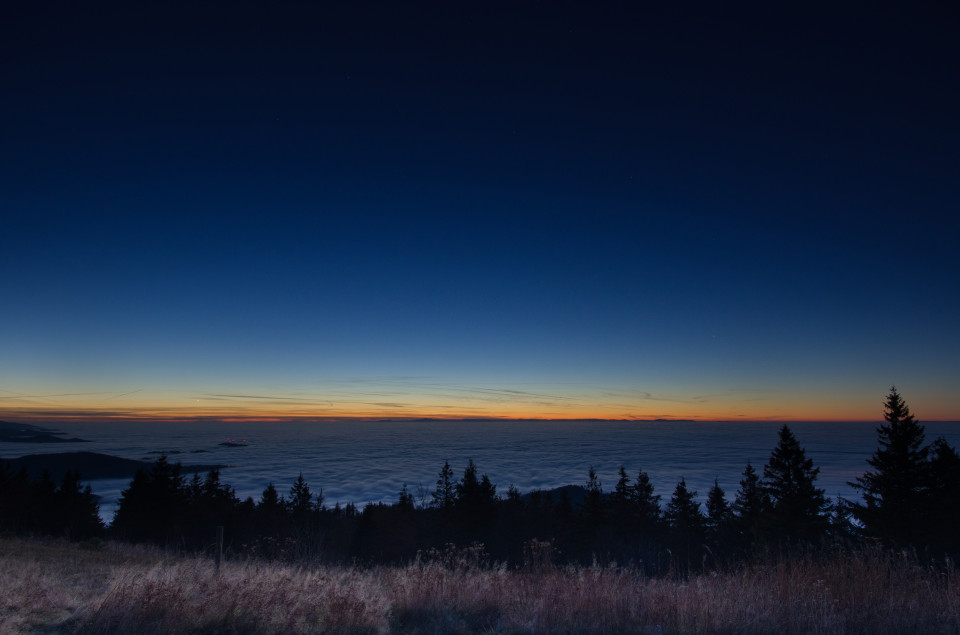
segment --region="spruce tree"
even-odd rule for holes
[[[477,475],[477,469],[472,459],[469,459],[462,478],[455,484],[454,488],[456,495],[456,504],[465,507],[472,507],[476,506],[480,498],[480,482]]]
[[[610,502],[615,519],[622,526],[626,525],[630,520],[632,515],[633,501],[632,499],[633,489],[630,484],[630,480],[624,466],[621,465],[618,473],[619,477],[614,489],[614,492]]]
[[[99,514],[99,505],[90,485],[81,488],[80,481],[80,473],[67,470],[56,493],[57,510],[61,518],[62,531],[66,537],[72,540],[79,540],[97,536],[103,532],[103,524]]]
[[[884,423],[877,428],[878,448],[868,462],[872,469],[849,484],[861,493],[864,502],[853,504],[853,515],[862,523],[866,534],[882,538],[890,544],[901,546],[923,543],[926,532],[924,515],[929,487],[928,460],[929,448],[924,445],[925,433],[924,426],[918,423],[895,387],[892,387],[884,405]]]
[[[407,483],[404,483],[398,497],[397,508],[404,512],[412,512],[415,508],[414,499],[413,494],[409,491]]]
[[[436,483],[436,488],[432,496],[432,506],[442,509],[447,510],[451,509],[456,501],[454,477],[454,473],[448,461],[445,461]]]
[[[285,501],[278,493],[273,483],[269,483],[262,493],[261,499],[258,504],[258,509],[271,510],[281,510],[285,508]]]
[[[693,562],[694,555],[698,554],[704,539],[704,518],[700,510],[700,504],[696,501],[697,491],[687,489],[684,477],[680,479],[671,498],[665,509],[664,517],[670,531],[667,537],[669,543],[673,549],[675,563],[682,572],[686,572],[691,565],[697,566],[699,562]]]
[[[263,491],[255,513],[259,530],[267,540],[268,545],[273,546],[271,540],[279,538],[281,533],[284,533],[288,518],[286,501],[284,497],[280,495],[273,483],[269,483]]]
[[[125,538],[135,541],[149,541],[161,545],[169,544],[180,539],[188,507],[188,491],[180,472],[180,463],[171,464],[163,454],[153,465],[149,472],[139,469],[128,488],[122,491],[112,525],[113,530]]]
[[[228,536],[234,535],[238,528],[240,502],[233,488],[220,480],[220,470],[216,468],[209,471],[202,481],[196,472],[193,479],[187,488],[189,512],[185,520],[185,537],[196,546],[205,544],[216,526],[224,526]]]
[[[313,495],[301,472],[289,492],[290,497],[287,503],[290,511],[295,518],[303,518],[309,515],[314,508]]]
[[[470,523],[476,523],[490,520],[494,511],[496,500],[495,486],[491,482],[485,473],[478,480],[476,464],[470,459],[462,477],[454,486],[455,496],[455,506],[459,511],[461,518]]]
[[[700,532],[704,527],[704,518],[700,510],[700,506],[696,499],[697,494],[696,490],[688,490],[684,477],[680,479],[670,500],[666,507],[664,517],[669,527],[676,531],[689,531]]]
[[[929,465],[930,481],[930,490],[928,498],[929,513],[927,515],[931,546],[939,551],[948,553],[955,559],[960,557],[960,534],[957,529],[960,525],[960,454],[941,437],[936,440],[931,446]]]
[[[761,490],[770,502],[764,516],[768,526],[776,537],[784,538],[789,542],[817,542],[826,536],[828,524],[826,515],[829,505],[824,496],[824,490],[814,486],[820,468],[814,468],[812,459],[808,459],[788,426],[784,425],[780,430],[778,443],[765,467]]]
[[[654,494],[654,488],[647,473],[640,469],[633,490],[632,494],[633,504],[639,519],[641,530],[646,531],[652,530],[658,526],[661,520],[660,495]]]
[[[720,486],[716,478],[714,484],[709,491],[706,504],[707,513],[705,522],[706,534],[711,546],[715,551],[714,556],[720,555],[718,550],[728,542],[732,516],[730,505],[726,499],[724,490]]]
[[[586,492],[582,512],[585,519],[589,522],[595,524],[599,524],[603,517],[602,490],[602,484],[593,466],[589,466],[588,480],[585,484]]]
[[[714,529],[718,527],[726,521],[730,512],[730,506],[726,500],[724,490],[720,487],[717,478],[709,491],[706,505],[707,509],[707,527]]]
[[[760,478],[752,464],[748,461],[739,483],[740,487],[731,509],[734,515],[736,530],[742,547],[748,547],[756,542],[761,536],[761,517],[768,504],[761,486]]]

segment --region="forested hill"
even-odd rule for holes
[[[87,442],[87,440],[78,438],[64,438],[55,431],[37,426],[26,424],[6,422],[0,421],[0,441],[9,442],[44,443]]]
[[[3,459],[3,463],[14,473],[25,467],[31,479],[39,479],[44,471],[48,471],[53,481],[60,481],[68,471],[79,472],[83,481],[108,478],[132,478],[139,469],[150,470],[154,462],[140,461],[91,452],[68,452],[64,453],[42,454],[29,455],[14,459]],[[227,467],[223,465],[182,466],[183,473],[204,472]]]

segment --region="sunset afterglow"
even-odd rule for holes
[[[886,28],[939,22],[787,11],[772,30],[763,15],[711,7],[697,13],[559,13],[555,24],[537,12],[498,17],[492,8],[445,17],[390,3],[370,12],[296,5],[263,14],[238,7],[227,27],[219,10],[142,18],[135,8],[94,18],[78,7],[63,15],[39,5],[10,20],[5,37],[0,248],[0,421],[295,420],[439,418],[782,420],[877,420],[882,395],[896,384],[923,420],[960,420],[960,349],[957,229],[957,97],[938,31],[891,48]]]

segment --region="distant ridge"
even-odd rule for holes
[[[0,459],[3,465],[15,473],[26,467],[30,479],[38,479],[46,469],[55,481],[61,480],[67,471],[79,471],[83,481],[111,478],[132,478],[139,469],[149,470],[153,466],[153,462],[133,460],[94,452],[68,452],[64,453],[35,454],[13,459]],[[227,467],[226,465],[191,465],[181,467],[181,473],[189,474]]]
[[[57,432],[53,430],[32,425],[7,422],[0,421],[0,441],[5,442],[44,443],[65,443],[90,442],[86,439],[74,438],[64,438]]]
[[[609,419],[594,418],[562,419],[524,418],[492,417],[452,418],[431,417],[406,418],[400,417],[396,418],[376,419],[370,421],[376,423],[412,423],[431,422],[442,423],[447,422],[451,423],[496,422],[560,422],[564,421],[590,423],[622,422],[653,423],[697,423],[697,420],[660,418],[652,419],[613,418]]]

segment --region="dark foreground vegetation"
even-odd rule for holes
[[[216,527],[224,527],[226,556],[371,565],[408,563],[424,552],[481,546],[485,557],[512,567],[523,563],[628,565],[648,575],[681,574],[720,569],[742,562],[768,561],[799,553],[810,558],[827,551],[881,546],[897,550],[910,549],[919,557],[944,562],[960,554],[960,456],[941,438],[926,446],[924,431],[894,388],[885,403],[885,423],[878,428],[878,447],[865,473],[852,484],[862,493],[863,502],[828,501],[816,484],[818,470],[787,426],[781,427],[779,441],[761,472],[748,463],[732,503],[715,483],[702,506],[682,479],[665,502],[642,470],[634,477],[621,467],[615,487],[605,493],[592,468],[583,487],[553,492],[533,492],[523,496],[511,486],[503,496],[471,461],[458,479],[448,462],[443,465],[432,493],[417,500],[404,484],[395,504],[325,506],[322,494],[313,492],[301,476],[283,496],[271,483],[257,500],[240,500],[216,469],[188,480],[164,457],[137,473],[122,496],[111,527],[102,527],[95,496],[80,484],[80,474],[68,473],[57,484],[47,476],[33,482],[24,471],[14,474],[0,463],[0,530],[20,535],[53,535],[75,540],[106,537],[196,553],[212,550]]]
[[[516,568],[486,561],[473,549],[424,554],[405,565],[364,567],[307,562],[296,565],[258,560],[229,560],[216,572],[210,559],[152,547],[110,541],[97,543],[0,537],[0,632],[7,633],[424,633],[692,633],[718,634],[815,633],[826,635],[852,633],[960,633],[960,579],[955,571],[882,549],[831,552],[829,558],[800,556],[774,563],[750,564],[682,578],[668,576],[650,577],[629,566],[556,566],[534,562]]]

